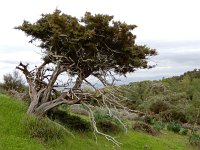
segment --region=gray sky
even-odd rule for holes
[[[200,58],[199,60],[200,52],[200,21],[199,17],[200,13],[200,0],[120,0],[60,0],[19,0],[15,1],[11,0],[1,1],[0,10],[1,25],[0,32],[0,82],[4,74],[13,71],[15,67],[20,61],[27,62],[34,65],[40,63],[40,56],[39,54],[40,50],[28,42],[29,39],[22,32],[13,29],[14,27],[22,24],[23,20],[27,20],[33,22],[37,20],[42,13],[49,13],[53,11],[57,8],[68,14],[78,17],[82,17],[87,10],[94,14],[99,13],[113,15],[115,20],[123,21],[130,24],[134,24],[138,26],[133,33],[137,35],[137,40],[135,41],[139,44],[145,44],[150,47],[157,49],[159,55],[149,60],[157,64],[156,68],[149,70],[139,70],[132,74],[128,74],[126,78],[121,78],[122,80],[119,84],[127,83],[131,81],[136,81],[152,79],[159,79],[163,77],[168,77],[181,74],[186,71],[192,70],[196,68],[200,68]]]

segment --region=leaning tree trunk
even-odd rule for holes
[[[59,64],[61,63],[57,63],[55,68],[52,72],[50,78],[47,78],[46,74],[45,65],[48,63],[44,62],[41,66],[37,68],[32,71],[28,71],[27,67],[29,66],[21,63],[17,67],[17,69],[21,70],[25,76],[29,86],[29,93],[31,101],[31,102],[27,111],[27,114],[34,114],[38,116],[43,116],[51,109],[62,104],[66,104],[71,105],[76,103],[80,101],[80,99],[78,95],[73,91],[76,89],[80,89],[83,79],[82,77],[78,76],[76,81],[74,85],[74,87],[72,87],[70,91],[64,92],[62,93],[58,96],[53,96],[52,93],[55,89],[53,89],[53,88],[58,76],[63,72],[66,71],[66,67],[61,65]],[[48,83],[45,82],[45,79],[47,79]]]
[[[31,102],[27,111],[27,114],[33,114],[37,116],[42,116],[46,115],[47,112],[53,108],[62,104],[66,104],[71,105],[79,102],[81,99],[77,97],[73,91],[69,92],[64,92],[58,97],[54,99],[49,101],[47,100],[44,101],[46,102],[42,102],[41,99],[45,100],[43,98],[42,96],[41,98],[42,92],[38,92],[38,93],[30,97],[32,97],[33,98]],[[46,93],[45,91],[42,93]],[[75,97],[77,98],[72,98]]]

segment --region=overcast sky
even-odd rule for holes
[[[158,56],[149,59],[158,65],[155,68],[150,70],[139,70],[132,74],[127,75],[127,79],[123,78],[120,84],[132,81],[136,81],[152,79],[159,79],[163,77],[168,77],[181,74],[185,72],[196,68],[200,68],[200,19],[200,0],[107,0],[46,0],[7,0],[0,3],[0,16],[1,22],[0,27],[0,81],[2,81],[2,76],[6,73],[12,72],[17,64],[21,61],[24,62],[28,62],[31,64],[36,64],[40,63],[40,56],[39,54],[40,50],[33,45],[28,43],[28,39],[22,31],[12,29],[15,27],[22,24],[24,19],[34,23],[39,18],[42,13],[48,13],[52,12],[57,8],[63,12],[79,18],[87,11],[91,12],[92,14],[99,13],[113,15],[115,20],[119,20],[130,24],[134,24],[138,26],[133,32],[137,37],[136,44],[145,44],[150,47],[158,50]]]

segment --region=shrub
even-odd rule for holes
[[[12,72],[14,73],[12,74],[9,73],[3,76],[3,81],[4,81],[2,85],[5,90],[16,90],[18,92],[23,92],[25,89],[25,83],[22,78],[19,74],[19,72],[17,72],[16,70]]]
[[[89,131],[91,128],[91,126],[89,122],[77,116],[72,115],[71,116],[68,112],[56,109],[56,110],[51,111],[46,115],[48,115],[50,119],[55,120],[56,120],[65,126],[73,130],[82,132]]]
[[[144,118],[144,122],[148,124],[151,124],[153,119],[153,116],[149,115],[145,115]]]
[[[199,133],[198,135],[196,131],[192,130],[191,135],[189,137],[189,143],[194,146],[196,146],[200,148],[200,137]]]
[[[156,120],[157,119],[153,119],[151,123],[152,123],[154,129],[158,131],[159,131],[165,128],[165,124],[161,122]]]
[[[176,133],[179,133],[181,129],[181,125],[175,122],[171,122],[167,124],[167,129],[170,131],[172,131]]]
[[[53,123],[49,120],[46,118],[37,118],[33,116],[28,116],[30,117],[25,118],[22,123],[23,123],[23,127],[25,128],[25,132],[29,134],[31,137],[38,138],[45,142],[51,140],[59,140],[63,138],[65,133],[66,133],[64,129],[60,127],[60,126]]]
[[[174,108],[172,109],[170,109],[166,111],[161,113],[160,115],[163,120],[167,122],[171,122],[172,121],[176,122],[179,121],[183,123],[186,123],[187,121],[187,119],[185,113],[184,113],[180,110],[178,110]]]
[[[98,110],[99,111],[95,111],[94,114],[95,119],[97,126],[102,132],[111,133],[116,133],[122,130],[123,129],[122,124],[118,121],[120,120],[118,120],[112,116],[108,115],[106,111],[102,111]]]
[[[101,120],[103,121],[99,121],[97,122],[97,126],[102,132],[109,133],[116,133],[120,132],[121,129],[118,124],[115,123],[109,120]]]
[[[167,103],[163,101],[157,101],[153,103],[150,105],[150,111],[154,112],[155,114],[159,114],[159,113],[168,109],[169,107]]]
[[[186,128],[182,128],[180,132],[182,135],[187,135],[189,130]]]
[[[138,122],[134,123],[132,127],[134,129],[132,130],[142,131],[149,134],[153,135],[157,135],[159,133],[157,131],[153,129],[150,125],[142,122]]]

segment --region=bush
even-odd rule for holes
[[[12,74],[9,73],[3,76],[3,81],[4,81],[2,85],[2,87],[6,90],[14,90],[18,92],[24,92],[25,90],[25,83],[22,78],[19,74],[19,72],[17,72],[16,70],[12,72],[14,73]]]
[[[175,122],[171,122],[167,124],[167,130],[172,131],[176,133],[179,133],[181,129],[181,125]]]
[[[72,115],[71,116],[68,112],[56,109],[56,110],[51,111],[46,115],[48,115],[50,119],[55,120],[56,120],[65,126],[73,130],[82,132],[89,131],[91,128],[91,126],[89,122],[77,116]]]
[[[158,131],[159,131],[165,128],[165,124],[161,122],[156,120],[157,119],[153,119],[151,123],[152,123],[154,129]]]
[[[198,135],[196,131],[192,130],[191,135],[189,137],[189,142],[192,146],[196,146],[200,148],[200,137],[199,133]]]
[[[180,132],[182,135],[187,135],[189,130],[186,128],[182,128]]]
[[[123,128],[121,123],[115,118],[109,115],[108,115],[106,111],[101,111],[99,110],[94,112],[94,116],[97,126],[102,132],[111,133],[115,133],[120,132]]]
[[[45,142],[51,140],[59,140],[63,138],[65,133],[66,133],[64,129],[60,127],[60,126],[53,123],[49,120],[46,118],[37,118],[33,116],[28,116],[30,117],[25,118],[23,122],[22,121],[24,129],[25,127],[25,132],[29,134],[31,137],[38,138]]]
[[[152,124],[153,116],[149,115],[145,115],[144,118],[144,122],[148,124]]]
[[[157,101],[153,103],[150,105],[150,111],[154,112],[155,114],[159,114],[159,113],[168,109],[169,107],[167,103],[163,101]]]
[[[158,131],[154,130],[150,125],[142,122],[136,122],[136,123],[132,125],[133,130],[141,131],[152,135],[157,135],[158,133]]]
[[[118,124],[115,123],[109,120],[101,120],[103,121],[99,121],[97,122],[97,126],[102,132],[109,133],[117,133],[121,131],[121,129]]]
[[[172,109],[170,109],[166,111],[161,113],[160,115],[163,120],[167,122],[171,122],[172,121],[176,122],[179,121],[183,123],[186,123],[187,121],[187,119],[185,113],[184,113],[180,110],[178,110],[174,108]]]

